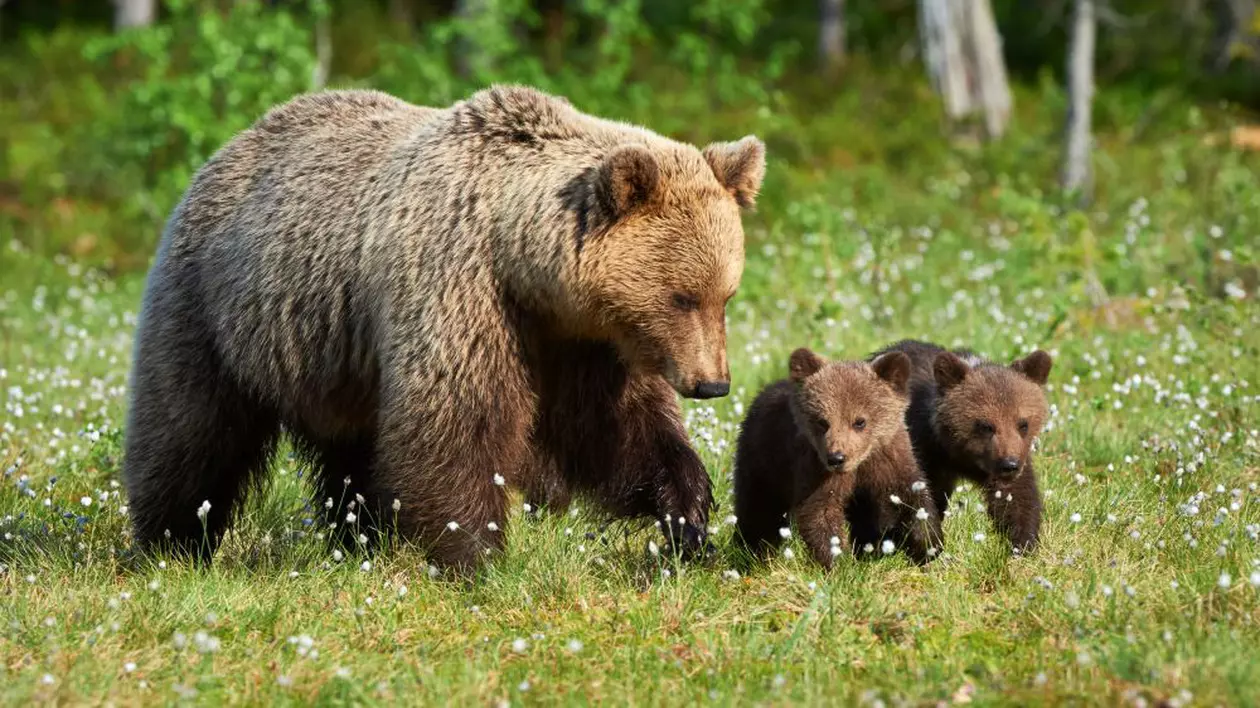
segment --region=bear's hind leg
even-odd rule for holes
[[[135,538],[143,549],[168,544],[177,552],[194,554],[207,561],[214,552],[249,482],[264,471],[279,434],[276,416],[247,397],[223,371],[209,346],[199,346],[173,327],[167,332],[157,331],[139,342],[126,427],[123,475],[127,488]]]

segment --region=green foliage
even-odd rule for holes
[[[113,174],[122,166],[139,166],[139,172],[123,183],[131,193],[122,204],[154,217],[168,210],[196,171],[221,145],[276,104],[311,88],[316,64],[310,27],[283,10],[270,11],[257,2],[236,3],[228,14],[201,11],[190,0],[166,0],[169,18],[161,24],[100,39],[85,46],[85,54],[95,62],[129,68],[132,78],[107,120],[92,123],[82,137],[85,144],[97,147],[83,168]]]
[[[756,211],[746,216],[747,268],[727,316],[733,395],[686,405],[686,425],[716,484],[719,553],[713,565],[682,565],[644,550],[656,531],[629,524],[607,527],[595,513],[529,518],[515,501],[507,552],[471,587],[432,580],[418,548],[333,555],[300,461],[281,453],[264,491],[253,495],[211,568],[134,558],[119,472],[127,374],[144,267],[165,218],[190,175],[222,142],[275,103],[309,87],[316,62],[311,19],[325,8],[293,2],[266,12],[249,3],[171,4],[161,26],[112,37],[73,27],[26,35],[0,59],[0,535],[0,699],[6,702],[174,702],[198,694],[204,703],[524,703],[1059,704],[1072,702],[1250,704],[1257,703],[1257,481],[1260,171],[1255,154],[1228,146],[1234,111],[1188,101],[1186,88],[1102,86],[1097,99],[1096,200],[1083,211],[1063,201],[1055,188],[1064,100],[1055,71],[1008,34],[1007,47],[1028,61],[1040,83],[1016,86],[1014,129],[994,145],[950,144],[912,51],[890,65],[913,37],[913,0],[851,4],[856,55],[837,84],[810,77],[813,5],[782,0],[570,1],[561,44],[524,0],[487,0],[477,19],[428,18],[414,36],[369,34],[373,4],[334,5],[334,84],[382,87],[413,101],[441,105],[493,81],[527,81],[568,96],[583,110],[635,121],[692,143],[756,133],[769,144],[768,177]],[[788,351],[803,344],[835,357],[857,357],[901,336],[923,336],[1005,358],[1044,345],[1057,356],[1049,396],[1055,410],[1038,452],[1046,505],[1045,545],[1033,556],[1013,560],[999,547],[975,490],[960,491],[945,529],[950,556],[923,573],[898,558],[843,562],[828,576],[797,555],[753,566],[733,543],[729,514],[731,454],[739,421],[761,384],[782,376]],[[997,9],[1029,19],[1038,11],[1005,1]],[[107,275],[84,264],[112,261],[119,272]]]

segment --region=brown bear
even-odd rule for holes
[[[209,559],[249,483],[261,478],[282,427],[315,463],[318,501],[337,507],[335,521],[391,530],[422,545],[441,568],[470,569],[503,545],[509,486],[536,478],[534,460],[545,459],[567,487],[589,495],[615,515],[669,518],[668,535],[685,553],[702,546],[712,498],[707,470],[689,444],[675,393],[699,399],[726,395],[729,385],[723,310],[741,280],[744,256],[741,208],[752,206],[764,175],[764,145],[753,136],[699,150],[640,128],[583,114],[563,99],[526,87],[495,85],[445,109],[420,107],[376,91],[329,91],[301,96],[275,108],[227,144],[199,171],[168,222],[147,282],[137,333],[123,464],[137,542],[144,548],[164,542]]]
[[[910,361],[904,354],[893,353],[870,362],[828,362],[807,348],[799,348],[789,356],[790,377],[767,386],[752,403],[737,440],[734,477],[737,534],[753,553],[762,554],[778,547],[790,520],[794,522],[806,547],[817,562],[830,570],[833,558],[848,546],[846,528],[854,521],[855,540],[867,543],[877,540],[903,546],[911,558],[921,564],[932,558],[940,521],[914,457],[904,422]]]
[[[950,351],[931,343],[904,339],[871,355],[876,359],[894,351],[906,354],[913,364],[910,377],[910,402],[906,419],[918,461],[926,474],[937,507],[943,515],[960,478],[972,481],[982,489],[988,514],[996,530],[1004,535],[1017,552],[1027,552],[1037,545],[1041,514],[1041,502],[1031,456],[1033,444],[1049,414],[1043,389],[1052,367],[1052,357],[1039,349],[1007,366],[987,361],[966,349]]]

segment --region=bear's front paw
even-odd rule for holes
[[[707,529],[702,520],[698,523],[687,517],[673,517],[667,516],[660,524],[666,536],[668,550],[674,555],[685,561],[706,560],[716,555],[716,548],[709,539]]]

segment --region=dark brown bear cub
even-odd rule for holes
[[[812,557],[829,570],[833,558],[849,546],[846,515],[854,498],[880,495],[883,503],[865,511],[863,534],[872,526],[895,543],[900,542],[917,563],[927,562],[939,520],[914,457],[904,422],[910,361],[904,354],[893,353],[870,362],[828,362],[803,347],[790,355],[790,377],[767,386],[753,402],[738,437],[735,466],[735,503],[738,534],[753,552],[763,554],[779,546],[790,515]]]
[[[920,466],[927,475],[936,506],[943,515],[959,479],[968,479],[982,488],[987,510],[996,530],[1004,535],[1018,552],[1029,551],[1037,545],[1042,507],[1032,463],[1031,448],[1049,414],[1043,388],[1052,367],[1052,357],[1040,349],[1008,366],[986,361],[967,350],[948,351],[934,344],[905,339],[871,356],[877,362],[890,353],[905,353],[913,363],[910,378],[910,402],[906,421]]]

